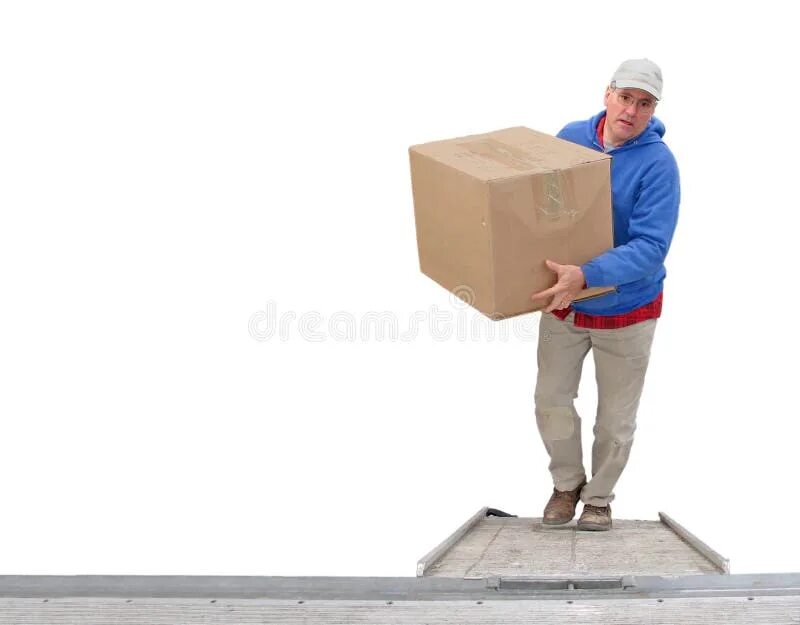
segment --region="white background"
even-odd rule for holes
[[[445,291],[418,272],[407,146],[520,124],[549,133],[601,110],[603,88],[624,58],[647,56],[662,65],[666,87],[657,113],[681,168],[683,203],[631,461],[617,489],[616,518],[653,518],[663,509],[731,560],[734,572],[800,571],[797,364],[797,99],[795,23],[778,3],[694,5],[692,10],[666,8],[665,3],[503,3],[31,2],[5,2],[0,9],[0,211],[0,476],[0,574],[100,574],[413,575],[416,561],[484,504],[529,517],[540,514],[551,487],[533,413],[535,339],[515,331],[506,339],[455,331],[477,315],[456,307]],[[373,313],[394,319],[405,340],[358,330],[350,340],[334,331]],[[590,425],[594,409],[593,368],[588,358],[578,408]],[[411,338],[409,318],[450,314],[450,333],[423,324]],[[287,336],[267,337],[269,309],[284,320]],[[527,328],[534,334],[539,315],[526,316]]]

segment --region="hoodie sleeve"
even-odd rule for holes
[[[637,281],[657,271],[663,264],[670,246],[677,222],[680,197],[679,172],[674,158],[668,150],[662,158],[658,159],[646,171],[641,181],[639,193],[632,210],[628,226],[629,241],[596,257],[582,266],[587,286],[591,287],[606,286],[616,286]]]
[[[568,124],[561,129],[556,136],[558,138],[575,142],[571,135],[570,131],[570,127],[575,124]]]

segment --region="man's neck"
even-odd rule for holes
[[[608,130],[605,124],[606,120],[606,116],[602,116],[599,121],[596,132],[597,140],[605,152],[607,152],[617,146],[609,141],[611,139],[608,134]]]
[[[603,133],[603,146],[605,151],[608,151],[618,146],[619,144],[610,133],[609,126],[606,124],[604,124]]]

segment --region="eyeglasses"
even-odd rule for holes
[[[615,89],[614,91],[617,101],[626,108],[634,104],[636,105],[636,110],[648,114],[653,112],[656,106],[656,101],[648,98],[640,99],[638,100],[628,93],[621,92]]]

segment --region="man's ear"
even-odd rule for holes
[[[610,85],[606,88],[606,89],[604,97],[604,106],[606,106],[607,108],[609,98],[610,96],[612,91]]]

